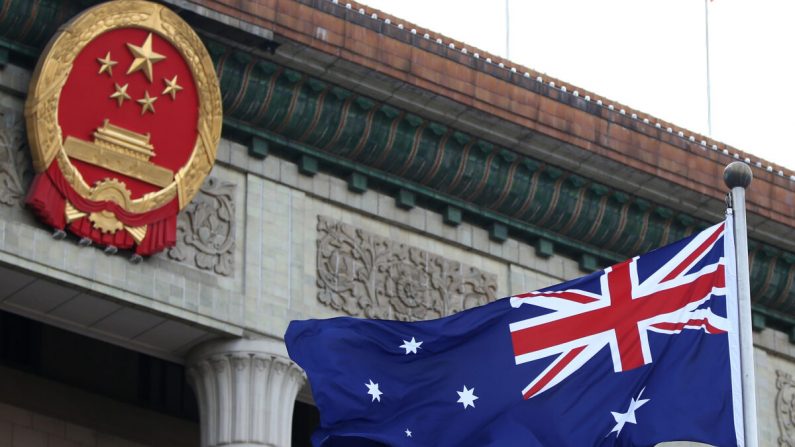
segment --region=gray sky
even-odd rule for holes
[[[705,31],[705,5],[703,0],[510,0],[510,60],[699,133],[708,134],[707,115]],[[795,90],[790,84],[795,83],[795,2],[787,0],[713,0],[709,5],[712,111],[712,137],[770,161],[795,170],[795,140],[791,136],[795,121]],[[363,0],[371,6],[482,49],[502,56],[506,54],[505,0]]]

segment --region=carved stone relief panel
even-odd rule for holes
[[[22,206],[29,181],[32,177],[32,170],[24,130],[24,122],[21,116],[8,110],[0,109],[0,204],[11,206]]]
[[[318,216],[317,265],[318,298],[321,303],[354,316],[405,321],[438,318],[495,300],[498,279],[495,275],[396,241],[390,240],[323,216]]]
[[[779,447],[795,447],[795,381],[790,374],[777,370],[776,373],[777,377],[776,382],[777,393],[775,401],[777,421],[780,435],[778,439]]]
[[[171,259],[188,263],[200,269],[212,271],[221,275],[228,276],[233,273],[235,241],[234,200],[236,184],[220,180],[214,177],[208,177],[193,200],[178,216],[176,245],[168,250],[167,256]]]

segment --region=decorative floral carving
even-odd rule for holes
[[[779,447],[795,447],[795,382],[790,374],[777,370],[776,388],[778,389],[775,402],[776,408],[777,421],[780,435],[778,439]]]
[[[25,194],[32,172],[24,132],[24,126],[20,116],[0,110],[0,203],[10,206],[22,205]]]
[[[318,216],[317,271],[318,299],[324,304],[353,316],[408,321],[441,317],[493,301],[496,293],[496,275],[483,272],[476,268],[401,243],[376,236],[365,231],[323,216]]]
[[[233,258],[235,245],[234,214],[234,202],[235,184],[208,177],[193,200],[179,215],[177,226],[177,244],[169,249],[167,253],[168,257],[182,262],[192,257],[196,267],[205,270],[211,270],[219,274],[229,276],[233,270]]]

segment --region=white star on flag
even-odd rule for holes
[[[378,400],[380,403],[380,397],[383,393],[379,390],[379,383],[374,383],[370,378],[369,383],[370,384],[365,384],[365,385],[368,389],[367,395],[368,394],[372,396],[372,401]]]
[[[406,437],[412,437],[412,432],[407,428],[405,431]]]
[[[468,389],[464,384],[462,391],[457,391],[459,398],[457,403],[462,403],[465,410],[469,406],[475,407],[474,403],[479,397],[474,395],[474,386],[472,389]]]
[[[626,422],[627,423],[637,424],[635,413],[635,411],[651,400],[649,399],[639,399],[645,389],[644,387],[639,393],[637,398],[632,398],[628,409],[625,413],[611,412],[617,424],[613,428],[610,433],[616,432],[618,437]]]
[[[404,353],[407,355],[411,353],[417,354],[417,349],[422,345],[423,341],[416,341],[413,336],[410,341],[403,340],[404,344],[399,346],[400,348],[404,348],[406,352]]]

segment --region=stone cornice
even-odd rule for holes
[[[469,213],[505,223],[525,239],[550,238],[570,255],[578,251],[593,254],[605,262],[616,261],[679,239],[706,225],[701,219],[656,204],[510,150],[299,72],[224,46],[207,42],[217,64],[223,90],[227,126],[267,139],[276,145],[322,158],[329,167],[338,166],[348,170],[361,166],[366,174],[396,188],[402,182],[431,201],[465,207]],[[791,284],[795,275],[795,256],[767,244],[751,241],[752,292],[757,303],[788,314],[795,313]]]
[[[525,68],[513,72],[505,66],[461,53],[459,41],[454,48],[438,44],[435,38],[426,39],[421,29],[415,34],[359,12],[362,7],[354,2],[333,2],[326,0],[265,1],[254,4],[239,4],[222,0],[193,0],[198,4],[238,19],[271,30],[278,41],[293,48],[285,51],[310,51],[320,60],[342,61],[362,67],[376,75],[389,77],[407,85],[461,104],[490,116],[554,138],[630,168],[659,178],[717,200],[722,200],[725,190],[719,174],[735,155],[756,161],[755,157],[704,136],[696,135],[669,123],[618,104],[609,108],[606,99],[597,103],[595,94],[590,102],[584,99],[586,92],[574,97],[574,86],[563,91],[559,80],[537,82],[534,76],[524,77]],[[791,228],[795,226],[791,172],[778,166],[769,166],[767,162],[759,161],[760,166],[753,170],[756,180],[748,195],[749,212]],[[715,143],[719,150],[710,150]]]

